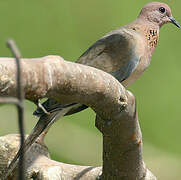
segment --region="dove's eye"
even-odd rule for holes
[[[160,7],[159,10],[162,14],[166,12],[164,11],[166,11],[164,7]]]

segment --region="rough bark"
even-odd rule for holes
[[[100,179],[105,180],[157,180],[146,167],[142,158],[142,138],[136,111],[136,105],[134,96],[128,91],[112,76],[104,72],[97,69],[79,64],[68,62],[57,56],[48,56],[43,58],[31,59],[22,59],[22,73],[23,87],[26,99],[34,102],[44,97],[53,98],[62,103],[67,103],[78,102],[89,106],[97,113],[96,125],[103,135],[103,170]],[[100,174],[101,167],[85,167],[60,163],[53,161],[47,157],[48,153],[41,140],[40,143],[33,146],[29,151],[26,156],[34,161],[30,160],[26,160],[26,173],[27,179],[31,179],[28,172],[35,178],[36,177],[43,180],[52,179],[96,179]],[[0,58],[0,96],[3,97],[9,96],[14,97],[16,93],[16,67],[13,58]],[[13,157],[18,148],[18,140],[16,136],[12,136],[0,137],[0,172],[2,173],[3,168],[7,166],[7,162]],[[12,141],[16,142],[12,148]],[[16,178],[16,172],[13,177]]]

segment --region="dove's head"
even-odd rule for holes
[[[151,2],[144,6],[140,13],[138,18],[142,18],[150,23],[153,23],[159,26],[160,27],[165,24],[168,23],[172,23],[178,27],[180,28],[180,26],[178,22],[173,18],[170,7],[167,4],[159,2]]]

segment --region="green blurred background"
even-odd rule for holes
[[[18,45],[22,53],[23,57],[39,57],[49,55],[59,55],[70,61],[75,61],[89,46],[106,33],[120,26],[128,23],[134,20],[137,16],[141,8],[150,1],[144,0],[135,1],[101,0],[93,0],[89,1],[81,0],[33,0],[29,1],[21,0],[0,0],[0,57],[6,57],[11,55],[4,42],[9,38],[13,38]],[[180,180],[181,176],[180,172],[181,168],[181,119],[180,115],[181,111],[181,69],[181,56],[180,52],[181,36],[181,31],[174,26],[170,24],[164,26],[161,30],[160,41],[152,59],[151,65],[141,78],[129,88],[136,96],[140,123],[142,129],[144,145],[144,159],[147,165],[160,180]],[[46,143],[53,159],[65,162],[86,165],[101,165],[102,140],[101,135],[94,125],[95,113],[90,109],[83,112],[59,120],[50,130],[46,138]],[[10,133],[17,133],[17,114],[14,106],[1,106],[0,113],[1,118],[0,135],[4,135]],[[36,107],[31,102],[26,102],[25,107],[25,115],[26,133],[29,133],[38,119],[32,116],[32,113]],[[174,17],[181,23],[181,1],[164,1],[171,6]]]

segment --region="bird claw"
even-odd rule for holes
[[[42,105],[40,101],[40,99],[37,99],[39,100],[35,103],[37,106],[38,107],[41,109],[42,109],[42,110],[46,115],[50,115],[50,111],[49,113]]]

